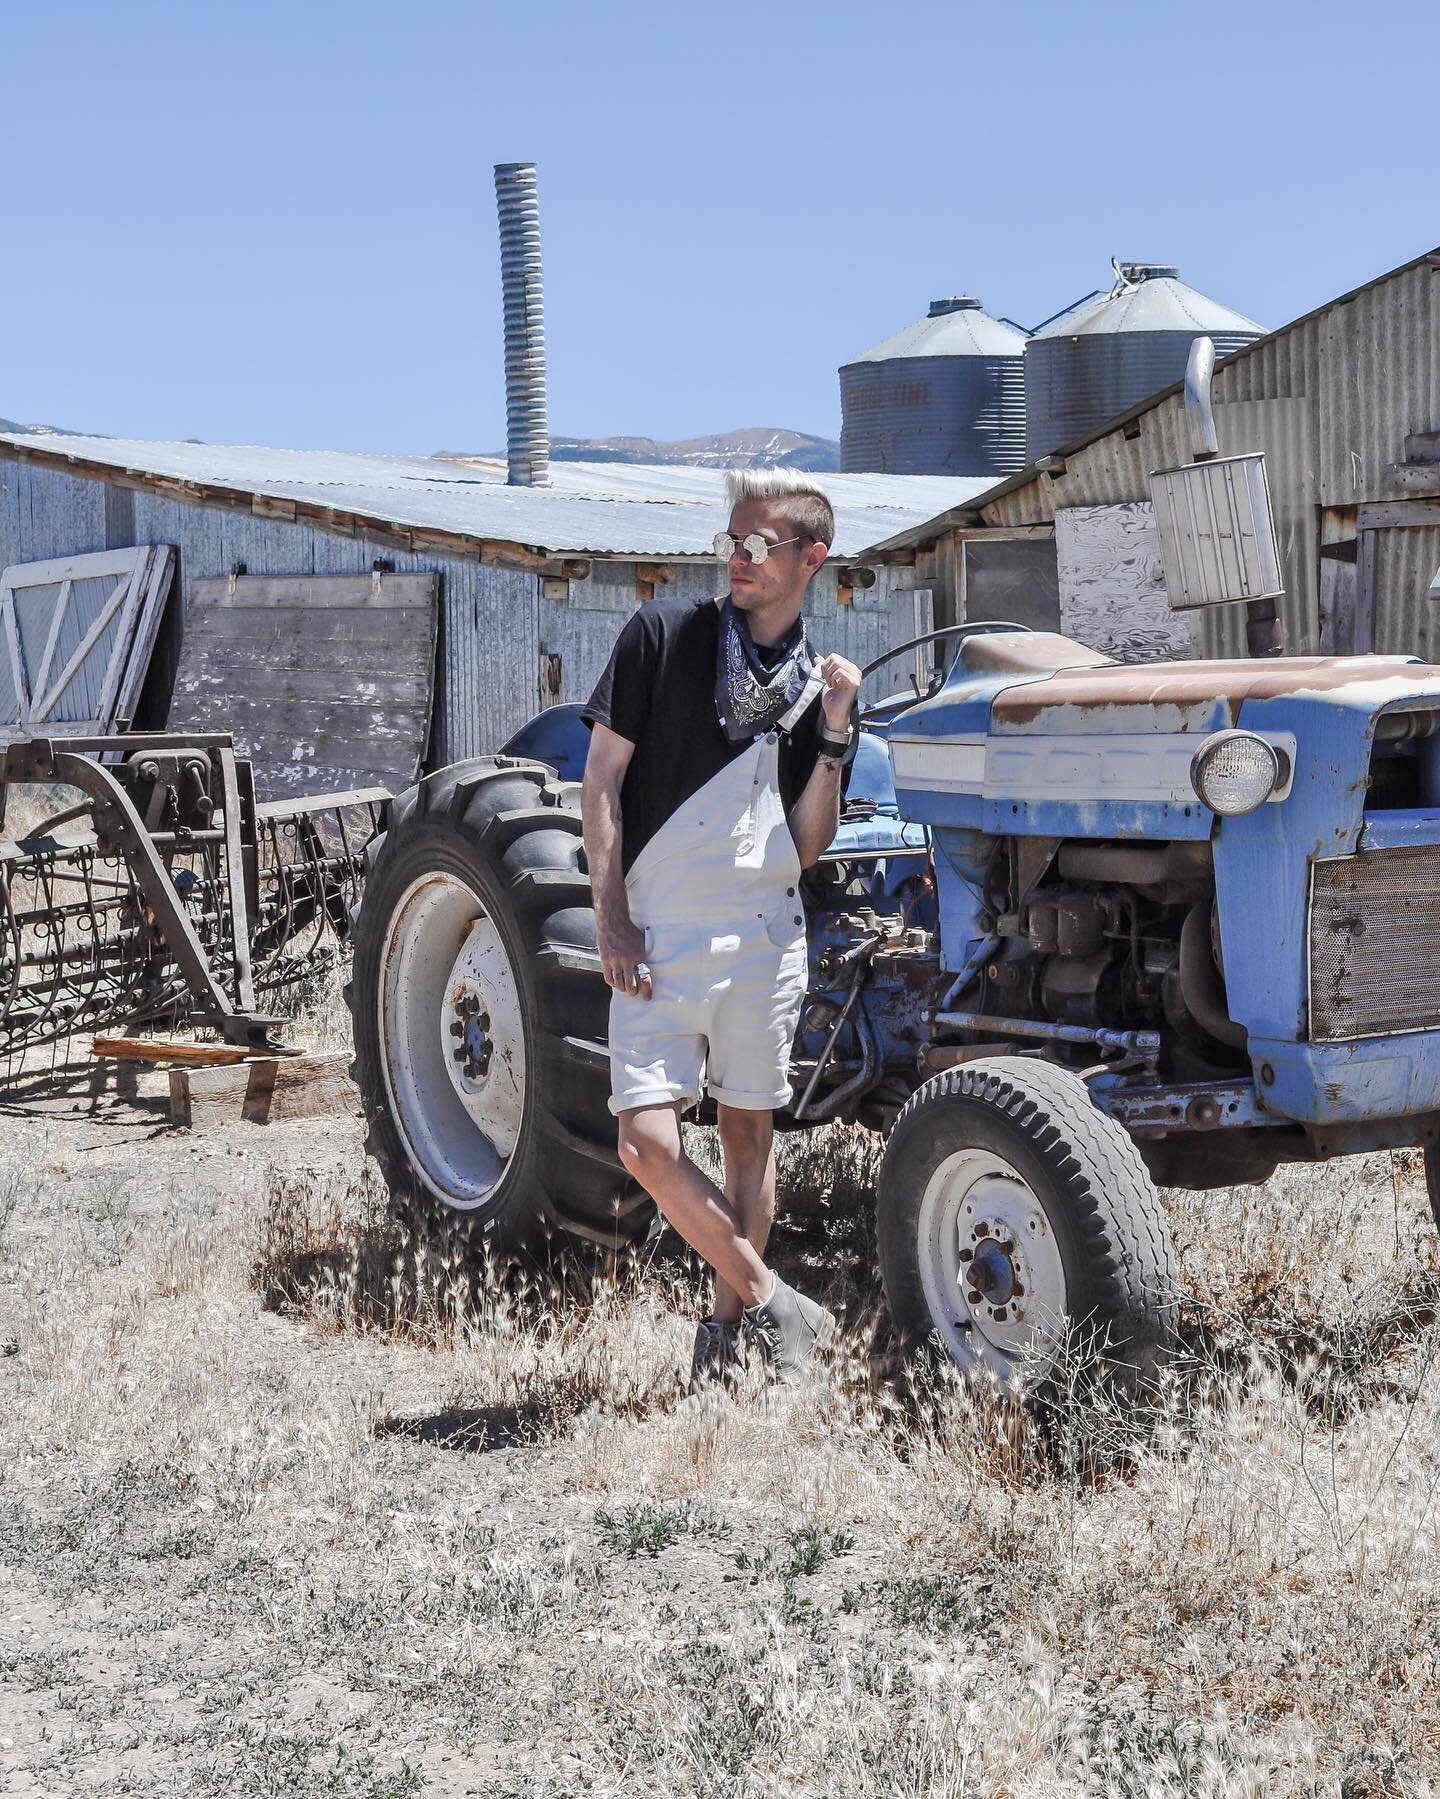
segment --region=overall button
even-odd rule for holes
[[[787,897],[795,897],[795,889],[793,886],[786,889]]]
[[[771,744],[778,742],[778,735],[774,732],[770,732],[765,735],[765,742]]]

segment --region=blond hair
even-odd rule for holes
[[[746,502],[763,502],[773,504],[792,531],[810,541],[832,546],[834,539],[834,515],[829,497],[809,477],[797,471],[779,468],[742,468],[727,473],[727,489],[731,508]]]

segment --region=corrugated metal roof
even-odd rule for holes
[[[992,317],[972,304],[913,322],[860,355],[848,360],[842,367],[907,358],[943,356],[1021,357],[1027,339],[1021,330]]]
[[[552,462],[548,487],[507,487],[503,464],[409,456],[0,432],[0,440],[48,460],[104,465],[138,476],[185,482],[201,490],[234,491],[311,504],[392,524],[526,546],[547,553],[658,557],[705,555],[726,518],[724,472],[682,466]],[[835,473],[816,478],[836,509],[836,556],[852,557],[867,545],[987,491],[995,482],[989,477],[906,476]]]

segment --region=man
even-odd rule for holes
[[[829,500],[809,479],[789,471],[753,469],[729,476],[730,528],[716,537],[716,554],[728,563],[730,590],[721,600],[645,604],[627,623],[584,714],[593,731],[582,791],[584,831],[605,980],[611,988],[611,1075],[621,1159],[674,1228],[715,1270],[714,1312],[696,1329],[692,1391],[736,1358],[742,1333],[784,1378],[794,1375],[835,1328],[832,1315],[776,1277],[762,1258],[776,1210],[772,1112],[789,1101],[788,1063],[809,966],[799,876],[827,848],[837,828],[843,772],[854,752],[859,669],[837,654],[820,658],[809,649],[800,615],[807,587],[826,559],[835,529]],[[724,1169],[723,1191],[687,1158],[679,1118],[701,1093],[702,1073],[716,1106]]]

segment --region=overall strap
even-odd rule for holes
[[[789,733],[819,693],[823,685],[819,670],[820,666],[818,659],[812,665],[806,684],[796,701],[777,721],[776,730]]]

